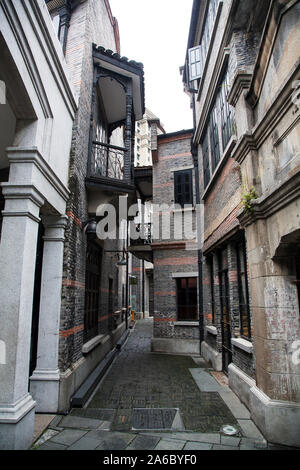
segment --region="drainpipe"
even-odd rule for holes
[[[126,306],[125,319],[126,331],[128,328],[128,309],[129,295],[128,297],[129,291],[128,293],[129,287],[129,265],[129,259],[128,244],[129,246],[128,239],[128,218],[127,221],[127,225],[126,223],[127,228],[126,241],[126,293],[125,298]]]
[[[143,314],[143,318],[145,318],[145,271],[145,263],[143,259],[142,261],[142,304]]]
[[[203,262],[202,264],[203,258],[202,251],[199,247],[198,252],[198,281],[199,303],[199,316],[200,350],[201,355],[201,346],[204,339],[204,330],[203,307]],[[194,145],[193,140],[196,130],[196,120],[195,97],[195,91],[193,94],[193,118],[194,134],[191,141],[191,152],[193,157],[195,172],[196,199],[196,204],[199,209],[200,206],[200,191],[199,180],[198,157],[198,149],[196,145]],[[200,225],[200,215],[197,211],[197,233],[198,243],[200,243],[201,228]]]

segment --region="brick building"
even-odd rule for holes
[[[42,363],[53,362],[43,377],[57,379],[58,327],[60,315],[64,234],[67,223],[66,206],[69,195],[68,180],[72,128],[77,108],[75,93],[70,80],[67,65],[44,1],[26,2],[5,0],[0,2],[0,79],[4,92],[0,104],[0,278],[1,307],[0,312],[0,449],[25,449],[32,443],[36,403],[29,391],[29,380],[36,357],[37,337],[47,338],[47,347],[39,353]],[[37,321],[38,311],[40,319],[40,333],[38,334]]]
[[[130,297],[128,281],[131,265],[127,250],[127,209],[136,199],[134,172],[134,139],[135,121],[144,115],[144,78],[143,65],[120,55],[120,44],[117,21],[112,14],[108,0],[42,0],[23,2],[7,0],[0,3],[1,81],[7,85],[7,102],[0,112],[6,131],[1,133],[0,145],[1,217],[2,230],[0,248],[2,330],[0,340],[1,383],[0,432],[1,448],[26,449],[32,442],[34,412],[53,413],[69,411],[74,395],[122,335],[128,323],[125,313]],[[115,212],[116,224],[110,238],[105,230],[100,232],[108,209]],[[124,256],[128,269],[120,262]]]
[[[299,334],[299,177],[299,103],[295,90],[299,83],[299,2],[275,1],[203,1],[194,0],[183,79],[193,104],[195,127],[192,142],[194,159],[199,171],[199,201],[203,205],[204,219],[197,233],[201,241],[203,300],[200,311],[204,321],[204,330],[201,340],[201,353],[216,369],[226,371],[230,385],[249,409],[253,419],[269,441],[290,445],[300,445],[299,361],[295,360]]]
[[[157,136],[157,150],[153,158],[153,237],[151,246],[153,254],[154,276],[154,329],[152,343],[152,351],[159,352],[199,353],[199,326],[197,302],[198,282],[198,268],[197,245],[194,239],[196,226],[195,207],[195,184],[193,158],[190,149],[191,131],[181,131]]]
[[[46,2],[55,25],[59,23],[58,32],[64,48],[67,61],[78,98],[78,111],[74,122],[70,155],[69,183],[70,195],[67,205],[68,221],[64,254],[58,367],[59,375],[58,395],[53,403],[53,411],[69,410],[71,398],[89,375],[112,348],[125,330],[127,322],[124,311],[130,297],[126,269],[117,265],[124,255],[127,259],[126,249],[127,239],[120,240],[118,234],[127,225],[127,208],[137,199],[134,181],[134,137],[135,121],[144,115],[144,84],[143,65],[120,56],[120,45],[117,21],[112,15],[108,1],[89,0],[82,2]],[[106,203],[115,208],[117,227],[112,239],[105,239],[95,231],[95,220],[99,221],[104,217]],[[38,395],[38,373],[33,372],[34,395]],[[40,411],[49,411],[49,398],[44,405],[38,400]],[[119,197],[126,209],[120,214]],[[67,31],[65,38],[60,36]]]

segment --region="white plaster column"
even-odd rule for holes
[[[59,379],[58,356],[60,316],[63,263],[64,234],[68,218],[65,216],[58,217],[54,216],[41,217],[45,227],[42,273],[39,320],[37,359],[36,369],[30,379],[30,391],[33,397],[36,401],[36,411],[50,413],[54,413],[58,412]]]
[[[6,201],[3,213],[3,221],[0,248],[0,326],[0,340],[4,345],[5,353],[0,364],[0,449],[26,449],[31,445],[33,436],[35,403],[28,391],[32,311],[37,242],[40,208],[44,202],[43,198],[33,185],[16,185],[9,183],[2,183],[3,193]]]

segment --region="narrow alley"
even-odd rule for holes
[[[153,326],[153,318],[137,321],[122,349],[83,409],[74,409],[66,416],[57,415],[44,433],[34,444],[32,449],[43,450],[203,450],[237,450],[274,449],[279,447],[267,443],[250,418],[250,414],[226,384],[226,377],[223,373],[216,374],[201,357],[167,355],[150,352],[150,348]],[[225,425],[232,425],[238,432],[233,436],[225,435],[220,429]]]

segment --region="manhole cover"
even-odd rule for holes
[[[132,422],[132,430],[184,430],[184,426],[181,418],[179,410],[175,408],[171,409],[149,409],[137,408],[133,409]]]

